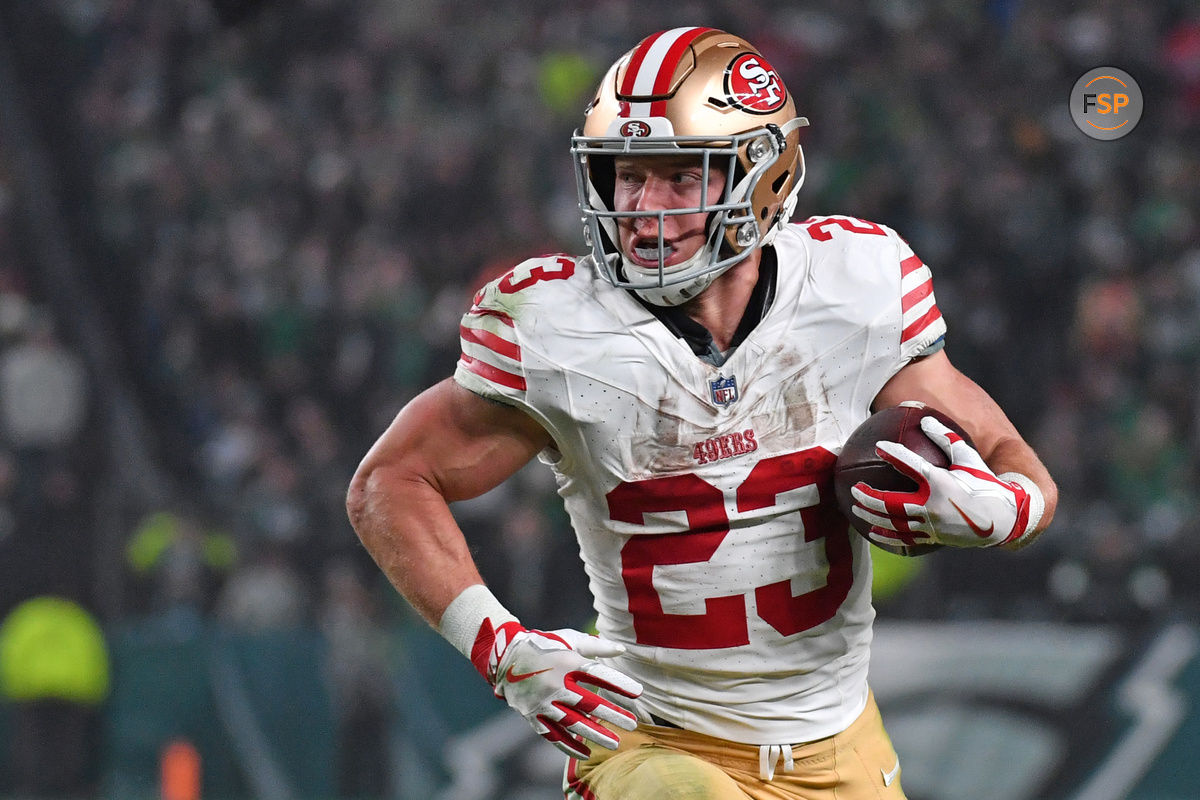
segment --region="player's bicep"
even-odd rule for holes
[[[1016,429],[1003,411],[987,392],[953,365],[944,351],[940,350],[928,356],[910,362],[888,381],[877,395],[872,407],[876,411],[910,400],[921,401],[942,411],[961,424],[971,437],[981,455],[987,460],[1002,442],[1021,439]]]
[[[464,388],[450,378],[426,390],[407,404],[368,453],[359,469],[360,473],[386,471],[399,480],[426,483],[450,502],[476,497],[502,483],[553,441],[543,427],[521,410],[484,399]]]

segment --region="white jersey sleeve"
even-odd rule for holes
[[[923,356],[935,351],[944,345],[946,326],[934,294],[932,272],[906,242],[893,233],[898,243],[898,261],[901,278],[902,327],[901,334],[902,355],[908,359]]]
[[[943,346],[947,326],[935,299],[931,271],[903,238],[889,227],[865,220],[841,215],[813,216],[786,229],[792,238],[803,242],[811,259],[810,278],[824,285],[842,284],[840,291],[856,295],[864,307],[880,303],[889,312],[895,302],[899,302],[900,315],[898,331],[899,361],[903,363],[935,351]]]
[[[459,384],[483,397],[521,409],[541,423],[553,437],[562,432],[556,423],[563,421],[561,417],[552,418],[545,413],[546,404],[536,399],[556,391],[549,385],[561,382],[561,374],[555,366],[529,351],[529,345],[555,324],[554,317],[561,313],[570,314],[569,309],[555,307],[555,301],[539,289],[550,283],[571,280],[576,274],[576,259],[557,254],[526,260],[501,277],[489,283],[476,293],[472,305],[459,323],[461,353],[454,377]],[[568,294],[579,295],[577,289]]]

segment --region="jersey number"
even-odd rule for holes
[[[868,221],[855,218],[831,217],[826,217],[807,225],[806,230],[815,241],[829,241],[833,234],[828,228],[835,226],[852,233],[886,235],[885,231],[878,225]]]
[[[715,649],[749,644],[745,593],[706,598],[704,614],[667,614],[652,581],[655,566],[708,562],[731,531],[722,491],[693,473],[619,484],[607,496],[611,519],[632,524],[644,524],[645,513],[685,512],[688,531],[655,535],[634,535],[622,549],[622,572],[638,644],[681,649]],[[817,500],[799,510],[805,542],[823,539],[828,572],[825,586],[794,596],[787,579],[753,589],[758,615],[784,637],[808,630],[832,618],[851,590],[853,563],[847,524],[831,501],[832,487],[830,476],[836,457],[820,447],[761,460],[736,490],[736,506],[740,513],[773,507],[781,493],[810,486]]]
[[[498,286],[500,291],[507,294],[517,292],[540,281],[570,278],[575,272],[575,261],[565,257],[543,257],[540,264],[533,260],[523,262],[515,267],[499,281]],[[550,258],[554,258],[553,263],[546,263]]]

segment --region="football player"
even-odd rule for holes
[[[866,681],[872,626],[870,543],[850,530],[833,501],[832,469],[843,440],[874,410],[915,399],[960,421],[977,450],[929,417],[922,429],[949,454],[950,467],[936,468],[899,445],[880,444],[884,457],[916,479],[917,491],[902,493],[856,487],[856,509],[880,540],[1014,549],[1036,538],[1053,516],[1057,489],[1044,467],[994,401],[949,361],[930,271],[902,238],[885,226],[844,215],[789,222],[806,170],[794,100],[766,57],[741,38],[707,27],[682,27],[648,36],[610,67],[571,146],[590,254],[529,259],[479,291],[461,323],[461,357],[454,375],[411,400],[364,458],[347,495],[349,514],[362,541],[396,588],[541,735],[568,755],[564,789],[568,798],[900,798],[899,764]],[[487,492],[536,456],[552,469],[575,532],[598,615],[598,637],[571,630],[541,631],[510,613],[484,584],[447,504]]]

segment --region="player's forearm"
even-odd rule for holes
[[[1058,493],[1057,486],[1050,474],[1036,454],[1023,440],[1011,438],[999,440],[989,453],[981,454],[990,468],[997,474],[1016,473],[1027,477],[1040,491],[1043,502],[1040,519],[1034,529],[1037,533],[1043,530],[1050,524],[1057,506]]]
[[[363,544],[390,582],[429,623],[436,627],[445,608],[468,586],[482,582],[463,534],[453,517],[445,498],[428,482],[415,475],[401,475],[396,468],[381,465],[361,467],[351,484],[347,499],[347,509],[352,525]]]

